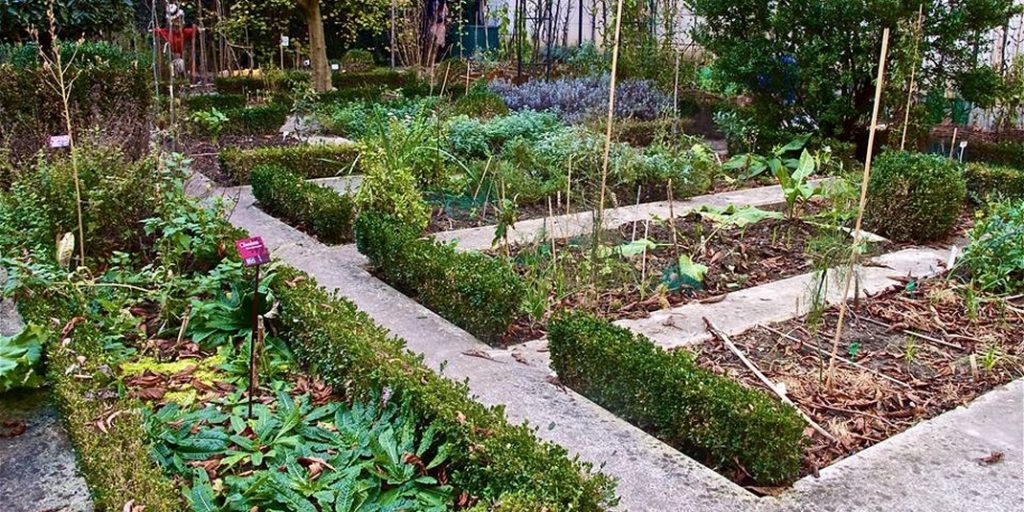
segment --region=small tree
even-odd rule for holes
[[[920,89],[935,88],[945,91],[947,84],[959,88],[959,81],[976,63],[976,49],[985,46],[990,29],[1003,25],[1018,8],[1012,0],[967,0],[952,2],[933,0],[808,0],[796,2],[781,2],[774,0],[691,0],[692,10],[702,20],[694,32],[695,40],[716,56],[718,66],[724,77],[745,87],[754,100],[754,108],[760,123],[770,127],[787,126],[802,130],[819,130],[825,135],[853,141],[866,132],[872,97],[877,50],[884,27],[892,28],[895,48],[911,47],[916,37],[913,28],[923,1],[925,18],[919,54],[925,62],[919,64],[913,52],[895,52],[889,63],[897,70],[921,65],[919,75]]]

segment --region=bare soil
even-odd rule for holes
[[[922,421],[969,402],[985,392],[1024,375],[1024,305],[1019,298],[1014,302],[985,297],[970,301],[963,286],[939,277],[916,283],[876,296],[852,308],[839,343],[832,386],[826,383],[831,346],[838,315],[835,309],[827,311],[816,328],[805,317],[771,326],[791,339],[761,327],[732,339],[735,344],[771,381],[784,384],[789,398],[836,439],[832,441],[808,428],[809,445],[804,454],[802,475],[816,475],[818,470],[901,432]],[[719,339],[699,346],[697,360],[706,368],[731,377],[748,386],[769,390]],[[747,483],[746,474],[731,475],[736,482]],[[852,361],[872,371],[854,367],[844,361]]]

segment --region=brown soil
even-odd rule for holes
[[[698,214],[692,214],[675,221],[677,249],[672,248],[672,232],[666,223],[649,223],[646,228],[646,238],[659,245],[644,256],[620,257],[612,256],[599,265],[596,299],[589,289],[589,242],[582,239],[558,240],[555,246],[560,280],[567,283],[567,292],[560,296],[553,289],[549,297],[549,309],[544,318],[554,311],[562,308],[591,310],[610,320],[647,317],[651,312],[695,301],[718,301],[728,293],[813,271],[813,263],[806,254],[807,242],[817,235],[819,228],[800,220],[786,219],[768,219],[743,228],[717,228]],[[672,292],[660,286],[664,272],[676,264],[679,254],[687,254],[696,262],[708,266],[703,289],[681,288]],[[537,247],[532,245],[514,248],[511,253],[519,272],[528,278],[535,265],[550,266],[550,246]],[[645,224],[637,223],[634,237],[632,222],[602,236],[606,246],[612,248],[633,239],[645,238]],[[507,336],[509,344],[535,338],[540,330],[524,317]],[[874,251],[889,250],[890,244],[883,244]],[[519,338],[527,333],[534,338]]]
[[[789,398],[838,440],[833,441],[809,429],[810,444],[804,454],[802,475],[817,474],[818,470],[953,408],[966,404],[986,391],[1024,375],[1024,304],[981,298],[973,315],[969,313],[963,288],[940,277],[915,284],[914,292],[902,288],[871,298],[852,310],[838,346],[838,358],[855,362],[887,377],[882,377],[837,360],[834,383],[830,389],[824,382],[837,316],[835,309],[827,311],[817,332],[802,318],[771,327],[803,342],[794,341],[760,327],[732,340],[771,381],[785,384]],[[698,361],[708,369],[734,378],[751,387],[768,389],[719,339],[699,346]],[[938,342],[907,334],[903,328],[932,338]],[[733,475],[737,481],[744,483],[743,475]],[[826,351],[822,355],[813,346]]]

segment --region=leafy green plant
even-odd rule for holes
[[[894,240],[923,242],[933,240],[949,233],[957,222],[966,193],[965,181],[959,164],[942,156],[911,153],[898,151],[887,151],[876,159],[868,186],[865,219],[867,227],[873,231]]]
[[[188,119],[202,128],[206,133],[210,135],[212,144],[217,144],[221,132],[229,120],[228,116],[223,113],[215,107],[207,111],[202,110],[193,112],[189,115]]]
[[[1020,198],[993,203],[988,208],[988,212],[979,219],[969,233],[970,242],[964,250],[964,254],[958,264],[969,271],[974,283],[984,292],[1011,294],[1024,290],[1024,246],[1021,242],[1024,238],[1024,199]]]
[[[749,389],[727,377],[717,375],[701,368],[690,353],[683,350],[665,351],[644,337],[585,313],[565,311],[549,322],[548,333],[552,362],[561,382],[633,423],[655,432],[658,437],[714,468],[725,471],[741,468],[757,482],[766,485],[784,483],[796,478],[804,445],[803,432],[805,425],[795,410],[760,391]]]
[[[787,166],[776,166],[774,172],[782,188],[784,198],[786,202],[786,212],[788,217],[796,218],[802,205],[812,198],[822,194],[822,189],[808,182],[808,178],[818,169],[817,160],[805,149],[802,154],[795,170],[791,173]]]
[[[775,146],[769,156],[763,156],[752,153],[739,154],[733,157],[722,166],[723,170],[737,173],[736,179],[745,180],[758,176],[769,170],[773,175],[777,175],[781,169],[798,170],[800,159],[811,136],[805,135],[792,140],[786,144]]]
[[[219,290],[214,300],[192,300],[191,319],[187,331],[195,342],[208,349],[236,344],[248,339],[252,336],[253,306],[253,291],[251,285],[243,281],[227,283],[226,290]],[[275,298],[271,287],[276,275],[272,268],[261,276],[259,286],[259,299],[255,305],[259,310],[260,314],[264,314],[272,308]]]
[[[970,163],[965,166],[965,178],[968,198],[975,204],[983,204],[990,199],[1024,197],[1024,170],[1008,166],[977,163]]]
[[[10,336],[0,336],[0,394],[21,387],[37,387],[42,385],[43,379],[37,368],[42,356],[42,349],[48,338],[48,333],[38,326],[28,325],[17,334]]]

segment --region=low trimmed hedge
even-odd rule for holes
[[[965,172],[968,199],[977,204],[983,204],[989,196],[998,195],[1009,198],[1019,198],[1024,197],[1024,169],[979,163],[968,163]]]
[[[223,112],[229,118],[222,131],[223,134],[246,135],[268,135],[277,133],[286,121],[289,111],[287,107],[277,104],[254,106],[241,108],[229,109]]]
[[[393,337],[349,301],[331,295],[307,276],[289,268],[280,270],[275,283],[275,295],[280,301],[278,331],[309,369],[335,388],[365,396],[385,388],[401,399],[409,399],[419,415],[429,422],[436,422],[446,439],[453,443],[449,463],[450,484],[485,503],[503,503],[507,499],[524,505],[514,510],[531,511],[547,510],[587,512],[605,510],[614,504],[613,483],[605,474],[593,473],[590,465],[569,457],[563,447],[538,440],[530,426],[510,424],[500,408],[489,408],[472,399],[466,384],[446,379],[425,366],[422,357],[407,351],[403,340]]]
[[[337,193],[333,190],[307,181],[298,175],[281,166],[275,165],[262,165],[254,169],[251,176],[252,192],[264,210],[302,228],[315,236],[324,243],[337,244],[351,241],[354,212],[354,203],[350,196]]]
[[[150,457],[147,433],[140,410],[144,407],[137,399],[121,396],[111,390],[117,378],[107,365],[108,355],[104,346],[107,333],[101,332],[93,321],[80,322],[64,335],[68,343],[52,338],[46,348],[46,370],[54,401],[75,450],[78,468],[88,484],[95,509],[99,511],[120,511],[127,501],[134,499],[135,506],[154,512],[178,512],[187,508],[179,487],[163,476],[162,468]],[[73,323],[75,318],[89,318],[87,306],[48,289],[45,293],[22,294],[16,298],[18,310],[29,324],[50,326],[52,331]],[[104,431],[98,427],[100,421],[103,425]]]
[[[451,245],[420,237],[419,231],[386,214],[369,211],[358,215],[355,228],[355,238],[359,252],[367,256],[372,266],[381,274],[385,281],[407,293],[418,296],[425,306],[488,343],[498,341],[519,314],[524,288],[523,280],[510,266],[494,258],[475,252],[459,252]]]
[[[414,71],[393,70],[386,68],[378,68],[373,70],[358,72],[332,72],[332,85],[338,89],[343,89],[376,86],[392,89],[419,88],[423,86],[423,82]]]
[[[263,147],[253,149],[225,148],[220,151],[219,156],[222,171],[233,177],[237,184],[249,184],[250,174],[255,167],[262,165],[278,165],[297,172],[304,178],[321,178],[347,174],[350,170],[358,174],[358,168],[354,167],[359,157],[359,148],[353,144],[302,144],[304,145]]]
[[[971,141],[968,145],[965,152],[965,160],[972,162],[979,162],[1013,167],[1024,170],[1024,142],[1005,141],[997,142]]]
[[[789,482],[798,475],[804,443],[803,432],[806,426],[795,410],[761,391],[747,388],[735,381],[699,367],[692,354],[685,351],[665,351],[646,338],[583,312],[562,312],[548,323],[548,335],[552,364],[562,383],[641,428],[654,432],[659,438],[713,468],[729,472],[743,470],[762,486]]]
[[[311,81],[309,72],[291,70],[279,74],[275,74],[269,78],[262,76],[223,76],[215,77],[214,84],[217,91],[223,94],[243,94],[270,89],[281,89],[287,82],[298,83]]]
[[[227,110],[245,108],[247,100],[245,96],[241,94],[218,94],[204,94],[188,96],[183,99],[184,106],[190,111],[208,111],[215,108],[223,112]]]
[[[962,169],[959,163],[944,156],[902,151],[886,151],[875,160],[867,191],[867,204],[865,212],[865,221],[870,230],[898,242],[927,242],[949,235],[957,222],[966,193],[966,186]]]

